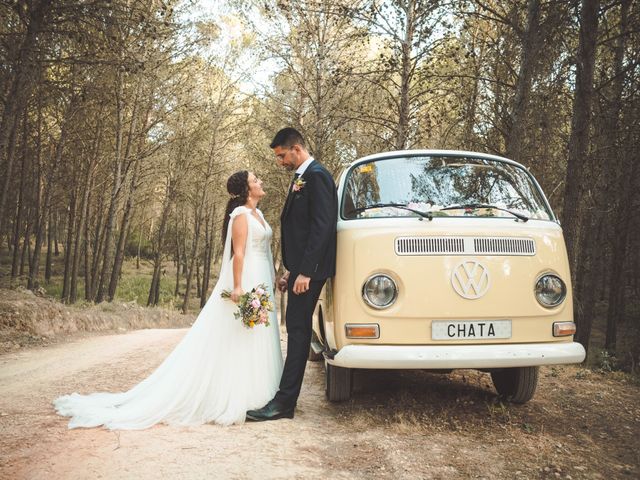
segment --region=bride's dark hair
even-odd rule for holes
[[[231,197],[228,201],[224,217],[222,233],[222,243],[225,244],[231,212],[237,207],[240,206],[245,205],[248,197],[249,191],[248,178],[249,172],[245,170],[234,173],[227,179],[227,190]]]

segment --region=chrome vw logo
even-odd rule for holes
[[[471,299],[476,299],[482,297],[488,290],[490,285],[490,281],[487,268],[482,263],[475,261],[464,261],[456,266],[453,271],[451,278],[452,286],[457,293],[464,298]]]

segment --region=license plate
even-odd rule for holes
[[[498,320],[488,321],[481,320],[477,321],[432,321],[432,340],[468,340],[491,339],[506,339],[511,338],[511,320]]]

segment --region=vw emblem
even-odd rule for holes
[[[488,290],[490,286],[490,282],[488,270],[483,264],[477,261],[464,261],[456,266],[453,271],[451,278],[452,286],[457,293],[464,298],[469,299],[476,299],[482,297]]]

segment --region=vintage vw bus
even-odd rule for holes
[[[562,230],[535,178],[520,164],[498,156],[459,151],[414,150],[377,154],[354,161],[342,173],[337,184],[339,197],[337,275],[325,285],[314,316],[314,331],[310,357],[324,356],[326,371],[326,393],[330,401],[341,401],[350,397],[354,369],[476,369],[489,372],[498,393],[514,402],[522,403],[531,399],[536,389],[539,365],[582,363],[586,350],[573,340],[574,329],[569,266]]]

